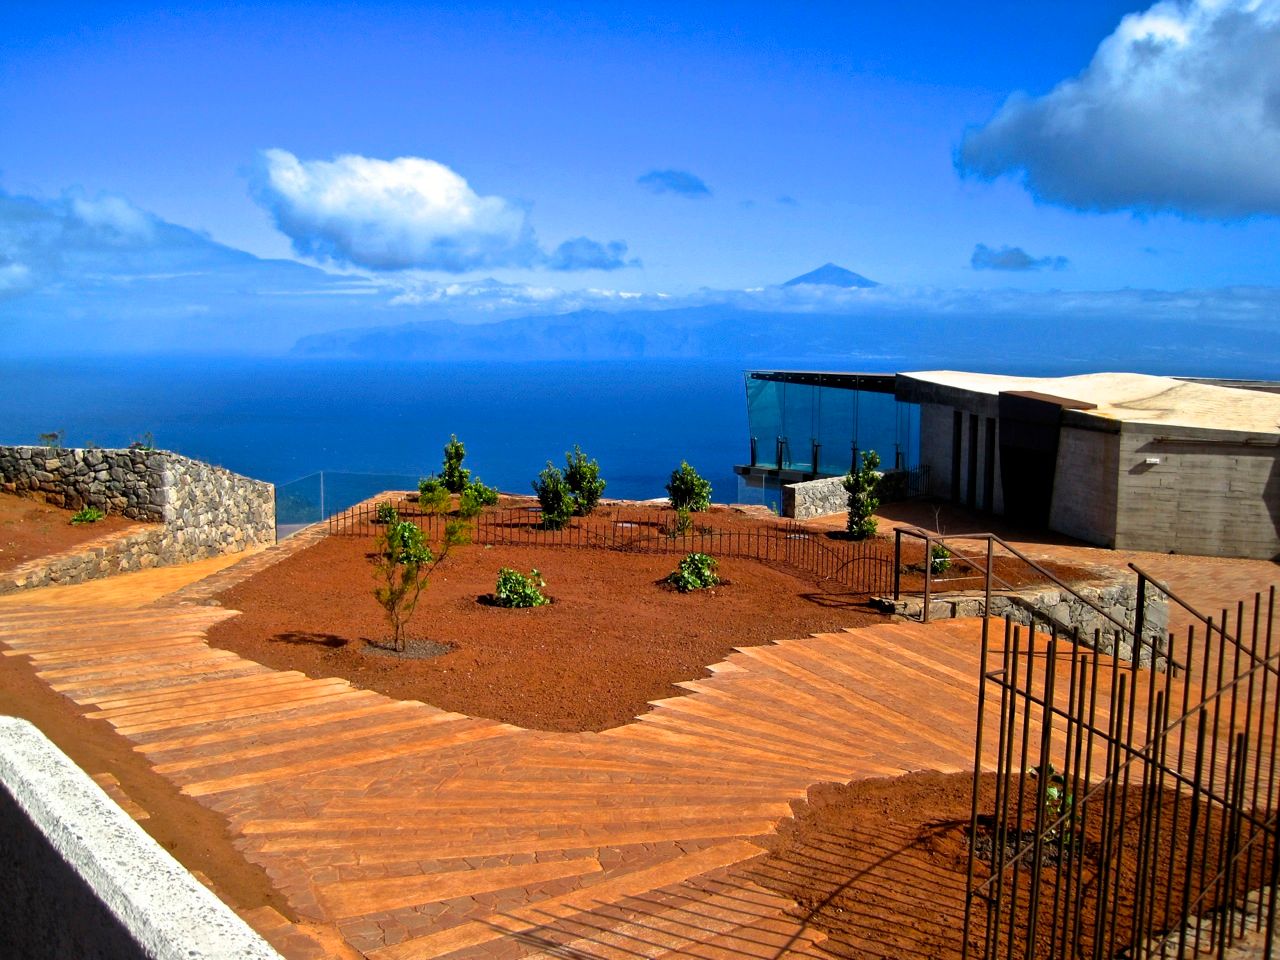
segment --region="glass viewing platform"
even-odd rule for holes
[[[734,468],[740,479],[740,495],[745,502],[770,498],[759,491],[775,490],[785,483],[845,474],[865,450],[875,450],[881,458],[881,470],[910,470],[919,464],[920,406],[895,399],[895,374],[756,370],[745,373],[750,439],[750,462]]]

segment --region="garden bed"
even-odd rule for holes
[[[244,613],[212,628],[209,642],[278,669],[297,669],[313,677],[340,676],[395,698],[420,700],[446,709],[538,729],[568,731],[600,730],[624,724],[648,709],[648,701],[683,693],[674,683],[706,676],[706,667],[723,659],[736,646],[749,646],[879,621],[864,600],[749,560],[722,559],[717,572],[728,582],[714,589],[680,594],[660,581],[675,568],[677,557],[588,548],[465,545],[454,550],[435,572],[406,631],[412,645],[431,642],[451,648],[443,656],[399,658],[368,649],[389,636],[385,614],[372,597],[371,538],[330,536],[218,596],[219,603]],[[552,604],[528,609],[504,609],[485,602],[503,566],[542,572]]]
[[[10,570],[32,560],[56,554],[119,531],[144,525],[117,515],[109,515],[96,522],[74,525],[69,522],[75,511],[68,510],[9,494],[0,494],[0,571]]]

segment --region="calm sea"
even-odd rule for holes
[[[63,429],[67,445],[123,446],[150,433],[157,446],[281,485],[320,470],[415,477],[438,469],[443,445],[454,432],[467,444],[467,465],[488,483],[509,492],[524,492],[549,458],[562,466],[565,451],[578,444],[601,464],[609,495],[632,498],[662,497],[667,476],[683,457],[713,482],[716,499],[733,500],[738,492],[732,464],[746,461],[749,452],[742,364],[711,362],[394,363],[351,361],[160,359],[132,360],[0,361],[0,443],[36,443],[40,434]]]

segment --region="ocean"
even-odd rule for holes
[[[600,463],[608,497],[645,498],[662,496],[671,470],[685,458],[712,482],[716,501],[735,500],[739,491],[732,466],[749,458],[743,364],[720,361],[482,362],[391,362],[278,359],[202,359],[184,358],[0,361],[0,443],[38,443],[41,433],[64,431],[64,445],[116,447],[151,436],[155,445],[284,487],[313,498],[317,471],[327,471],[328,508],[438,470],[444,443],[455,433],[467,446],[466,466],[489,484],[507,492],[524,493],[549,459],[562,467],[565,452],[577,444]]]

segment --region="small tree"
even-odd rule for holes
[[[575,515],[582,516],[590,515],[597,506],[607,483],[600,476],[600,469],[597,461],[588,459],[576,444],[572,453],[566,453],[566,465],[564,476],[573,498],[573,508]]]
[[[447,490],[451,493],[461,493],[467,486],[470,476],[470,471],[460,466],[465,456],[465,448],[455,435],[451,435],[451,440],[444,446],[444,457],[441,474],[441,480]]]
[[[463,543],[463,529],[460,523],[453,522],[446,525],[444,540],[438,552],[432,550],[419,527],[410,521],[398,521],[388,525],[378,540],[373,562],[375,574],[374,596],[386,613],[392,632],[393,649],[398,653],[405,650],[404,627],[410,618],[434,568],[445,559],[451,547]]]
[[[861,540],[875,535],[878,524],[873,514],[880,504],[876,494],[880,476],[877,471],[880,461],[878,454],[873,450],[863,452],[859,469],[851,472],[842,479],[842,484],[848,495],[848,512],[847,531],[853,539]]]
[[[672,507],[678,510],[682,508],[694,512],[700,512],[706,510],[710,504],[712,488],[710,482],[701,477],[686,461],[682,461],[680,467],[672,472],[669,482],[666,486]]]
[[[548,529],[555,530],[562,529],[574,514],[575,504],[573,494],[561,471],[548,460],[546,467],[532,484],[541,508],[543,525]]]
[[[431,515],[439,515],[447,512],[451,501],[451,497],[442,480],[433,476],[419,480],[419,502],[422,510]]]

